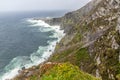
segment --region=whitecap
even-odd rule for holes
[[[54,26],[50,26],[50,25],[41,20],[29,19],[27,19],[27,22],[30,23],[31,27],[38,27],[40,31],[41,32],[45,32],[52,31],[53,33],[53,35],[48,37],[55,38],[57,38],[53,41],[48,41],[48,44],[50,45],[46,46],[39,46],[37,51],[33,52],[30,56],[19,56],[15,58],[4,68],[6,72],[5,75],[4,73],[0,79],[1,80],[11,79],[17,75],[18,75],[18,70],[20,70],[23,68],[21,67],[29,68],[35,65],[37,65],[43,62],[49,58],[52,53],[53,53],[57,42],[59,42],[65,35],[63,30],[61,30],[59,25]]]

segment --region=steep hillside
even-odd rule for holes
[[[37,67],[34,67],[34,69],[32,68],[26,71],[26,70],[21,74],[15,78],[13,79],[16,80],[101,80],[98,78],[96,78],[91,75],[86,73],[79,70],[79,67],[72,65],[69,63],[53,63],[47,62],[49,63],[46,63]],[[30,74],[31,71],[33,74]]]
[[[61,25],[61,29],[64,29],[66,34],[66,35],[57,45],[54,54],[47,60],[50,62],[59,64],[60,63],[68,62],[74,65],[79,67],[82,71],[86,72],[95,76],[98,77],[102,78],[102,80],[120,80],[120,0],[93,0],[85,6],[80,9],[76,11],[70,12],[64,15],[63,17],[59,18],[55,18],[47,20],[44,20],[51,25]],[[49,68],[42,74],[45,75],[41,78],[44,80],[47,80],[48,78],[52,78],[50,79],[53,80],[58,76],[54,70],[56,67],[52,69],[50,69]],[[76,79],[75,77],[75,80],[85,80],[83,79]],[[93,79],[84,79],[87,80],[95,80]],[[54,76],[54,77],[52,76],[53,74]],[[55,72],[54,74],[52,73]],[[55,79],[58,80],[60,79]]]
[[[84,71],[94,75],[97,77],[102,77],[103,80],[114,80],[116,79],[116,75],[119,74],[119,70],[120,68],[119,64],[120,48],[120,1],[118,0],[93,0],[93,1],[87,4],[87,5],[80,9],[76,11],[68,13],[63,17],[62,16],[61,23],[62,29],[64,29],[66,33],[66,35],[57,46],[56,49],[55,53],[49,60],[49,61],[62,62],[66,62],[68,61],[78,66]]]

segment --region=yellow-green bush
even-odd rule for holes
[[[78,67],[70,64],[71,63],[62,63],[64,64],[59,64],[54,67],[50,70],[45,73],[42,77],[41,80],[101,80],[99,79],[98,79],[88,74],[81,71],[80,71]]]

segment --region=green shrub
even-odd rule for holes
[[[71,63],[62,63],[64,64],[59,64],[51,69],[52,70],[47,71],[42,77],[41,80],[101,80],[99,79],[98,79],[88,74],[81,71],[80,71],[78,67],[70,64]]]

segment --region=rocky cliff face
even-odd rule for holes
[[[49,60],[49,61],[64,62],[68,62],[68,61],[78,66],[84,71],[94,75],[97,77],[100,77],[104,80],[115,80],[117,74],[120,74],[120,66],[119,61],[120,63],[120,0],[93,0],[85,6],[80,9],[79,10],[67,13],[66,15],[60,18],[58,18],[53,22],[52,23],[56,22],[60,24],[62,29],[64,29],[66,34],[66,35],[56,47],[55,54],[53,54]]]
[[[51,76],[51,74],[53,73],[52,72],[48,70],[55,65],[60,64],[66,62],[68,62],[79,67],[82,71],[89,73],[97,77],[103,78],[101,79],[104,80],[120,80],[120,0],[93,0],[85,6],[80,9],[76,11],[70,12],[66,14],[62,17],[60,18],[46,19],[48,20],[44,20],[51,25],[61,25],[61,29],[65,30],[66,35],[57,45],[54,53],[49,59],[50,62],[46,63],[42,65],[42,64],[36,67],[31,68],[27,70],[23,70],[21,74],[16,78],[13,80],[37,80],[41,78],[43,74],[45,78],[45,80],[50,79],[52,77],[56,78],[55,76]],[[80,79],[87,80],[96,80],[96,78],[88,79],[87,75],[86,77],[87,79],[84,78],[85,76],[84,75],[79,78]],[[53,71],[59,72],[57,70],[53,68],[52,71]],[[62,66],[64,67],[61,71],[64,69],[66,70],[67,68],[65,69],[66,66]],[[69,72],[72,69],[70,68]],[[50,76],[50,77],[49,78],[48,73]],[[76,80],[76,76],[74,79]],[[53,72],[55,74],[57,73]],[[29,76],[26,75],[30,74],[29,75]],[[77,75],[79,74],[74,74]]]

